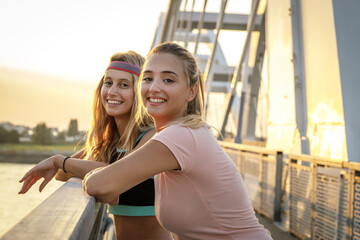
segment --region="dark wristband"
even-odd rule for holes
[[[70,156],[69,156],[65,157],[65,159],[63,161],[63,167],[62,168],[65,173],[67,173],[65,169],[65,163],[68,158],[70,158]]]

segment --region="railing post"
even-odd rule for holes
[[[90,235],[89,240],[99,240],[104,239],[104,235],[108,230],[110,224],[110,222],[112,226],[112,219],[109,223],[109,218],[106,213],[107,211],[107,204],[102,203],[100,207],[97,215]]]
[[[276,222],[280,222],[281,220],[281,208],[282,188],[282,183],[283,159],[283,153],[281,152],[277,152],[276,157],[276,171],[275,190],[274,210],[274,221]]]

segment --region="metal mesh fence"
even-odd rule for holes
[[[360,164],[334,161],[306,155],[282,155],[282,164],[281,181],[282,185],[280,193],[275,192],[277,153],[260,147],[249,147],[238,144],[231,145],[223,143],[223,148],[235,162],[241,174],[255,210],[269,218],[274,219],[276,193],[281,195],[281,208],[282,224],[291,233],[302,239],[360,239]]]

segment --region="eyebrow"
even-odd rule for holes
[[[174,72],[169,70],[166,70],[161,72],[162,73],[175,75],[177,77],[179,76]],[[150,70],[147,70],[143,71],[143,73],[152,73],[154,72]]]
[[[114,78],[115,79],[122,81],[134,82],[133,81],[133,80],[126,78]],[[104,80],[109,79],[111,79],[112,81],[113,78],[108,76],[107,75],[104,79]]]

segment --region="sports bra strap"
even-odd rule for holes
[[[146,133],[150,131],[152,129],[150,129],[146,131],[141,133],[137,139],[135,143],[134,147],[134,149]]]
[[[150,131],[152,129],[150,129],[146,131],[141,133],[137,139],[135,143],[133,148],[135,148],[146,133]],[[125,149],[118,149],[117,147],[117,153],[118,151],[121,155],[121,157],[120,157],[121,159],[124,155],[126,151]]]

